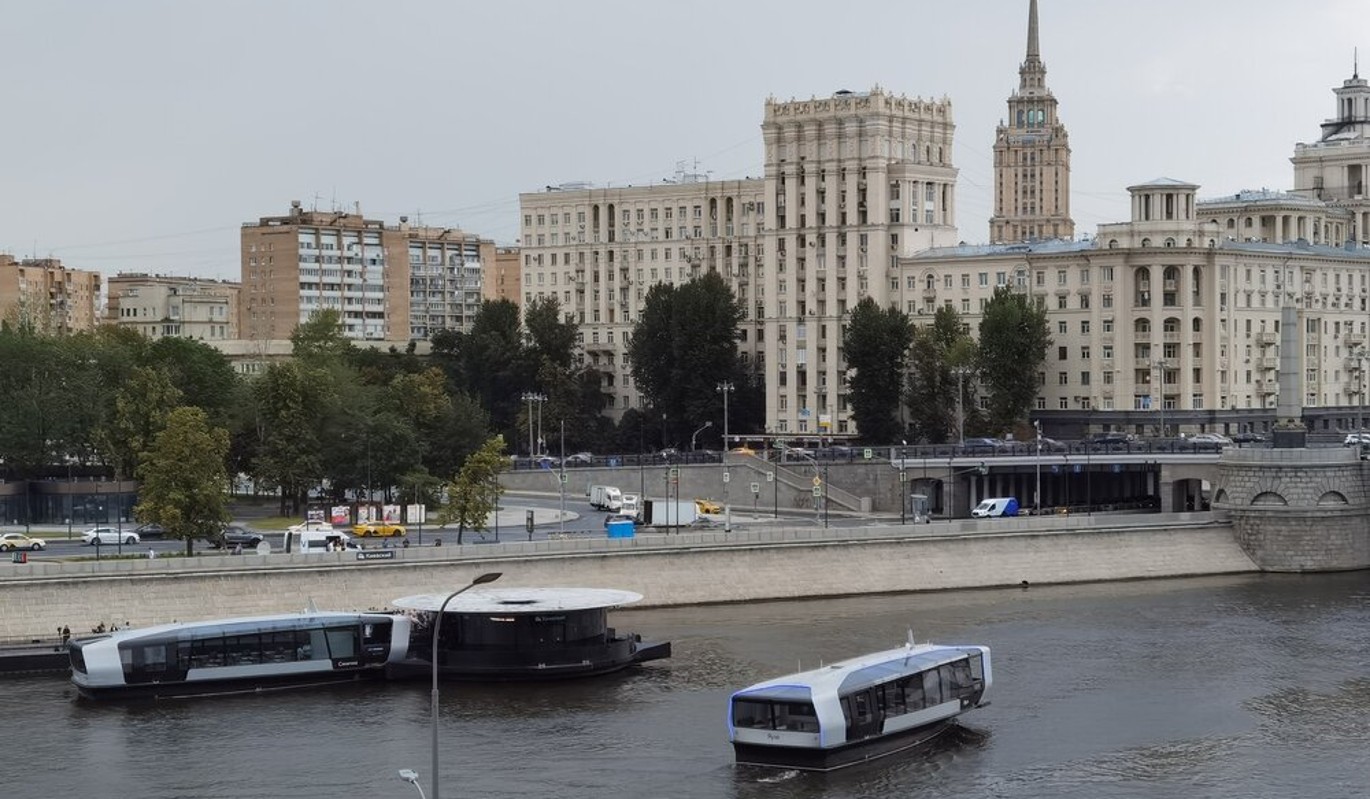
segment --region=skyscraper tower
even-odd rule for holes
[[[989,222],[991,243],[1010,243],[1043,238],[1074,238],[1074,224],[1070,216],[1070,151],[1067,131],[1058,118],[1057,101],[1046,86],[1046,68],[1040,57],[1037,0],[1030,1],[1026,59],[1020,67],[1020,86],[1008,99],[1008,119],[997,127],[994,149],[995,193],[994,215]]]

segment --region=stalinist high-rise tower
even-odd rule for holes
[[[1043,238],[1074,238],[1074,223],[1070,216],[1070,151],[1067,132],[1057,114],[1057,101],[1046,86],[1046,70],[1039,51],[1037,0],[1030,1],[1026,59],[1020,67],[1020,86],[1008,100],[1008,118],[998,126],[994,145],[995,199],[994,215],[989,222],[991,243],[1011,243]]]

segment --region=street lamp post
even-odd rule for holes
[[[1040,420],[1033,420],[1036,436],[1035,480],[1034,509],[1034,516],[1040,516],[1041,480],[1040,461],[1041,457],[1042,443],[1041,424]]]
[[[427,799],[421,786],[418,782],[418,776],[416,772],[410,769],[401,769],[398,776],[403,780],[415,786],[421,799]]]
[[[535,468],[536,464],[531,462],[535,459],[537,454],[535,449],[534,434],[534,424],[533,403],[539,403],[539,415],[540,413],[541,403],[547,399],[544,395],[534,392],[524,392],[521,396],[521,400],[528,403],[529,448],[530,460],[530,466]]]
[[[730,475],[727,462],[728,440],[728,396],[736,389],[731,381],[724,381],[717,384],[716,389],[723,396],[723,412],[724,424],[723,437],[724,451],[722,456],[723,472],[723,493],[725,524],[724,530],[726,534],[731,532],[731,522],[729,498],[729,489]]]
[[[1164,439],[1166,435],[1164,387],[1165,372],[1171,365],[1167,360],[1163,359],[1157,361],[1153,368],[1158,373],[1159,395],[1158,400],[1158,405],[1160,428],[1160,438]]]
[[[446,608],[453,598],[476,586],[492,582],[498,579],[503,574],[498,572],[490,572],[479,575],[467,585],[448,595],[440,605],[434,621],[431,670],[432,681],[431,696],[431,746],[433,799],[440,799],[439,749],[439,697],[438,676],[439,670],[438,659],[441,622]]]
[[[973,374],[973,370],[969,367],[961,366],[953,368],[953,373],[956,375],[958,392],[956,400],[957,416],[958,444],[964,448],[964,414],[963,403],[964,393],[963,382],[965,378]]]
[[[712,420],[706,422],[692,433],[690,448],[692,452],[696,451],[697,436],[704,430],[712,427]],[[723,446],[726,452],[726,439]]]

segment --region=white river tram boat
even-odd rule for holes
[[[815,771],[829,771],[902,752],[925,743],[946,731],[957,716],[984,703],[985,694],[992,681],[989,647],[917,644],[911,641],[903,647],[857,657],[756,684],[732,694],[728,718],[729,735],[738,764]]]
[[[410,635],[410,621],[403,616],[382,613],[310,612],[168,624],[83,638],[68,643],[73,683],[83,697],[94,699],[136,699],[246,693],[366,679],[384,679],[386,664],[405,655]]]

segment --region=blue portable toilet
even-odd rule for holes
[[[633,521],[629,520],[616,520],[608,523],[607,528],[609,538],[633,538],[635,535],[635,526]]]

